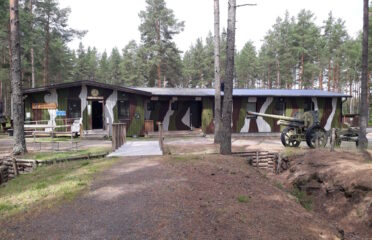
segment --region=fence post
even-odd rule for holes
[[[18,168],[17,164],[16,159],[15,157],[12,157],[12,163],[14,171],[14,176],[15,178],[18,174]]]
[[[125,143],[126,139],[126,124],[124,123],[113,123],[112,126],[112,151],[114,151],[120,147]]]
[[[123,131],[122,129],[123,133],[123,144],[127,143],[126,142],[126,124],[123,124]]]
[[[163,126],[162,122],[157,122],[158,126],[159,136],[159,145],[162,151],[164,150],[163,141],[164,140],[163,137]]]

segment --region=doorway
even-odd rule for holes
[[[92,101],[92,129],[103,129],[103,101]]]
[[[202,106],[202,102],[200,101],[195,101],[191,103],[190,112],[190,120],[192,128],[201,128],[201,124]]]

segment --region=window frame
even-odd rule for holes
[[[257,112],[257,101],[248,101],[246,104],[245,108],[246,114],[246,118],[252,119],[256,119],[258,117],[255,115],[251,115],[246,112],[251,111],[253,110],[251,109],[255,109],[252,111]],[[254,103],[254,107],[250,108],[247,106],[253,106]]]
[[[129,120],[130,118],[130,101],[126,100],[119,100],[117,101],[118,115],[118,119],[123,120]],[[122,110],[123,106],[120,104],[124,104],[123,103],[127,105],[126,108],[127,106],[127,111],[126,115],[121,115]]]
[[[83,117],[81,115],[81,99],[73,98],[72,99],[68,99],[67,102],[67,118],[79,118]],[[73,110],[70,107],[73,102],[78,103],[77,105],[80,107],[74,110],[78,110],[75,112],[70,110]],[[75,117],[74,114],[77,114],[78,117]]]
[[[286,114],[286,105],[284,101],[277,101],[276,103],[275,101],[274,110],[274,114],[276,115],[285,116]],[[281,106],[279,109],[280,104]]]

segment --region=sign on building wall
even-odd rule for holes
[[[57,104],[55,103],[32,103],[32,109],[55,109],[57,108]]]
[[[56,112],[56,116],[61,116],[65,117],[66,115],[66,111],[61,110],[57,110]]]

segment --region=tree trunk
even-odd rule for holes
[[[219,0],[214,0],[214,66],[215,70],[214,74],[215,82],[215,100],[214,109],[215,113],[213,114],[215,115],[214,120],[215,118],[214,125],[214,142],[216,143],[220,143],[221,141],[221,91],[220,68],[220,21],[219,4]]]
[[[281,86],[280,71],[280,63],[279,59],[276,59],[277,67],[277,88],[280,88]]]
[[[24,131],[24,122],[23,99],[21,77],[21,60],[20,53],[21,45],[20,47],[19,24],[19,17],[18,0],[10,0],[10,18],[11,52],[11,72],[12,102],[13,115],[14,137],[15,143],[13,149],[13,154],[16,155],[22,154],[26,152],[26,145]]]
[[[268,68],[268,88],[271,89],[272,88],[271,75],[271,67],[269,63]]]
[[[331,88],[330,82],[331,84],[330,80],[331,82],[331,59],[329,59],[328,64],[328,77],[327,86],[327,90],[330,91],[330,86]]]
[[[364,5],[363,12],[364,10],[363,19],[363,31],[362,54],[362,69],[361,88],[360,111],[359,109],[360,116],[359,121],[360,129],[359,138],[358,136],[359,145],[358,145],[360,149],[366,149],[368,146],[368,141],[366,137],[366,130],[368,122],[368,96],[367,92],[368,82],[368,40],[369,17],[368,15],[369,9],[368,4],[368,0],[364,0]]]
[[[31,61],[31,87],[34,88],[35,88],[35,76],[34,59],[34,50],[33,46],[34,42],[32,35],[33,37],[33,19],[32,4],[32,0],[29,0],[29,9],[31,17],[30,25],[31,39],[30,57]]]
[[[49,69],[49,50],[50,32],[50,28],[49,23],[50,25],[49,16],[49,12],[47,22],[45,29],[45,35],[46,33],[45,42],[44,52],[44,56],[43,79],[43,83],[45,87],[49,82],[49,75],[48,77]]]
[[[155,27],[156,25],[156,33],[157,43],[159,48],[158,51],[159,51],[158,54],[158,58],[160,55],[160,25],[159,20],[156,20]],[[161,80],[161,63],[160,59],[158,59],[157,68],[158,87],[160,87],[158,88],[162,87]]]
[[[301,59],[301,67],[299,81],[299,86],[300,84],[299,88],[302,89],[303,87],[303,83],[304,67],[304,55],[302,52]]]
[[[227,58],[226,77],[224,85],[224,93],[222,115],[222,119],[223,127],[221,130],[221,135],[220,154],[231,154],[231,127],[232,105],[233,101],[232,97],[234,72],[234,59],[235,35],[236,9],[236,0],[229,0],[228,5],[228,13],[227,36],[227,43],[226,54]]]

